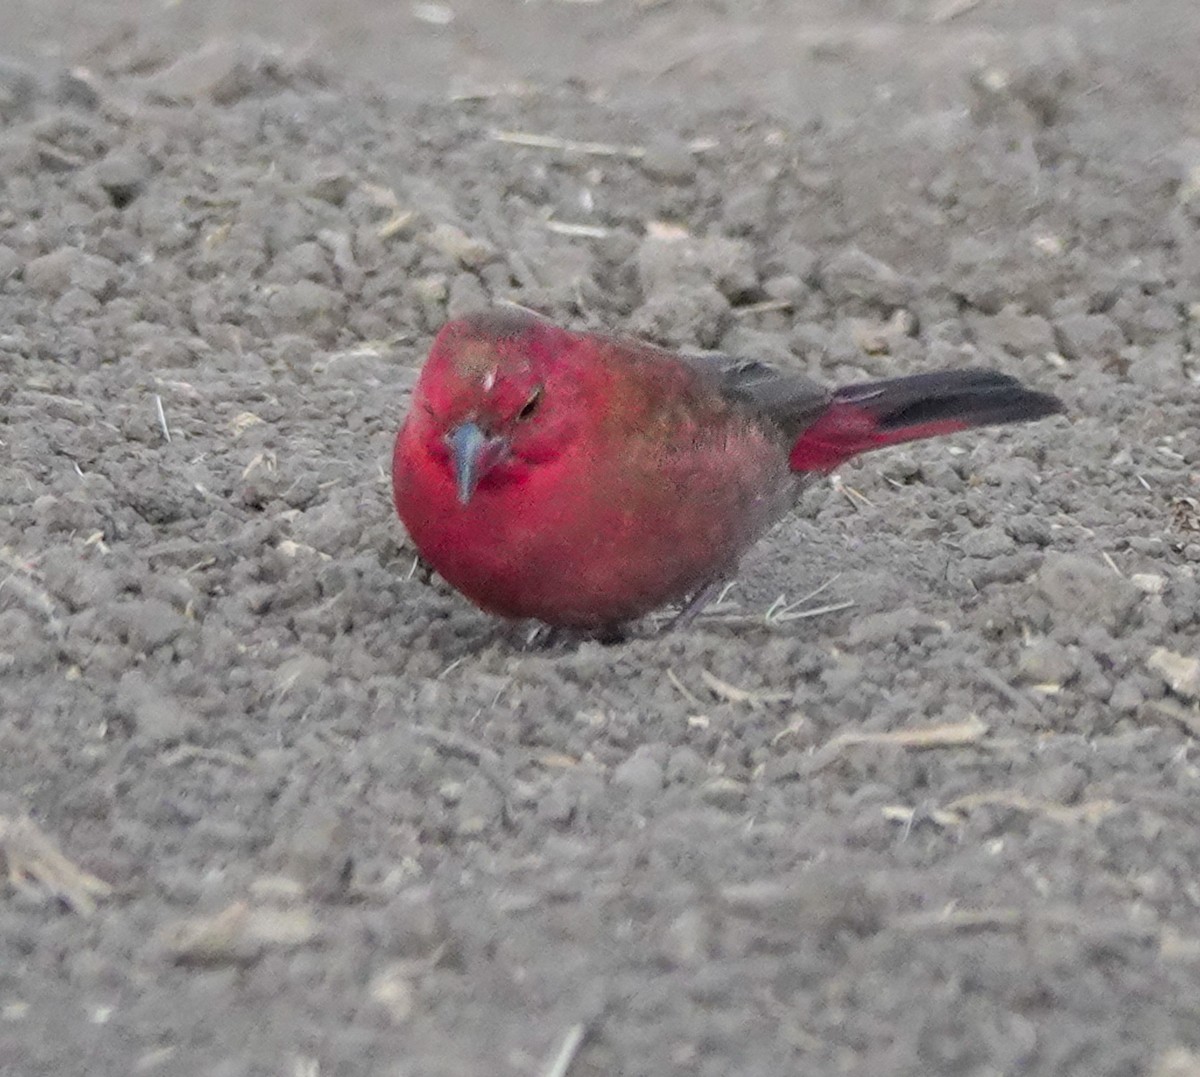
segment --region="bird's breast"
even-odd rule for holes
[[[733,570],[742,553],[786,508],[792,486],[782,448],[757,427],[733,426],[679,437],[580,438],[557,458],[523,470],[518,477],[493,474],[483,480],[466,506],[458,503],[451,475],[439,461],[404,458],[398,447],[395,480],[397,509],[419,550],[445,579],[482,607],[504,616],[536,618],[550,624],[577,627],[607,626],[636,618]]]

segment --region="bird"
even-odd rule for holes
[[[804,486],[863,452],[976,427],[1036,420],[1065,410],[1057,396],[1027,388],[1008,374],[986,369],[939,370],[831,388],[757,360],[675,352],[637,340],[567,329],[523,308],[494,306],[450,320],[438,332],[414,386],[409,409],[394,442],[392,475],[395,508],[421,558],[455,589],[488,614],[618,640],[631,624],[664,606],[682,604],[675,623],[686,624],[734,574],[744,553],[794,506]]]

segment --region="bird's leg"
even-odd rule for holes
[[[427,586],[432,583],[434,572],[433,566],[418,552],[414,557],[406,579],[416,578],[423,584]]]
[[[559,647],[572,645],[588,639],[607,645],[625,642],[629,637],[626,626],[619,624],[588,630],[556,627],[537,622],[525,622],[512,626],[508,638],[516,643],[522,651],[529,652],[552,650]]]
[[[726,583],[725,579],[719,578],[703,586],[687,599],[680,611],[666,623],[661,632],[665,633],[680,628],[686,627],[695,621],[708,604],[722,592]]]
[[[527,651],[548,650],[555,646],[562,638],[563,630],[536,621],[531,627],[525,627],[523,631],[524,640],[522,649]]]

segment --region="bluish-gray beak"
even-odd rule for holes
[[[495,447],[496,439],[487,436],[475,422],[467,422],[458,426],[447,436],[456,482],[458,501],[464,506],[470,501],[480,480],[494,461],[488,459]]]

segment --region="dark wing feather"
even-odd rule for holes
[[[685,354],[679,357],[714,382],[722,396],[775,425],[792,441],[825,411],[833,398],[832,390],[798,373],[781,371],[764,362],[715,354]]]

